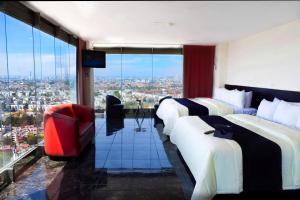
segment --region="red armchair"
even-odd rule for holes
[[[61,104],[63,105],[54,106],[47,110],[44,114],[44,131],[45,151],[47,155],[52,156],[78,156],[84,148],[95,135],[95,117],[94,110],[88,106],[84,106],[75,104]]]

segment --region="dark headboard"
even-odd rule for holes
[[[245,86],[233,85],[225,84],[225,88],[231,90],[235,89],[249,91],[253,91],[253,95],[252,100],[251,107],[257,108],[262,100],[265,99],[271,101],[276,97],[279,99],[291,102],[300,102],[300,92],[283,90],[271,89],[263,88],[251,87]]]

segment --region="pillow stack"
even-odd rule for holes
[[[271,121],[273,121],[273,117],[276,109],[278,105],[280,102],[281,101],[276,98],[272,101],[274,102],[263,99],[260,104],[257,111],[257,116],[268,120]]]
[[[258,108],[257,115],[259,117],[275,122],[288,126],[292,128],[296,128],[300,130],[300,104],[298,103],[286,102],[286,101],[275,98],[273,102],[263,99]]]
[[[238,108],[248,108],[251,106],[252,96],[252,91],[248,92],[242,91],[236,90],[238,89],[232,90],[228,90],[225,88],[216,88],[215,91],[214,95],[214,99],[216,99],[225,102],[234,106]]]

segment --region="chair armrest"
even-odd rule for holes
[[[88,122],[94,122],[95,120],[95,114],[94,109],[88,106],[79,105],[77,104],[73,104],[72,106],[76,116],[79,120],[79,121]]]
[[[46,154],[53,156],[72,155],[77,155],[79,148],[79,143],[78,120],[74,118],[57,113],[53,112],[54,113],[44,113],[44,132],[45,150]]]

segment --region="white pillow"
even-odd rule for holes
[[[252,99],[253,93],[252,91],[248,91],[250,92],[245,92],[245,108],[250,108],[251,106]]]
[[[244,107],[246,108],[250,108],[251,106],[252,99],[253,93],[252,91],[246,92],[244,91],[246,90],[242,90],[241,92],[245,92],[245,103]],[[234,91],[240,91],[236,89],[235,89]]]
[[[214,95],[214,99],[221,100],[222,100],[224,91],[224,88],[215,88]]]
[[[236,106],[238,108],[244,108],[245,102],[245,91],[231,90],[229,94],[229,100],[228,104],[229,103],[232,105]]]
[[[228,102],[229,100],[229,93],[230,91],[225,88],[216,88],[215,91],[214,99],[216,99],[221,101]]]
[[[245,102],[245,91],[238,91],[237,89],[233,90],[229,90],[225,88],[216,88],[215,91],[214,95],[214,99],[216,99],[227,103],[235,106],[239,108],[244,108]]]
[[[276,109],[280,101],[273,101],[273,102],[265,100],[266,99],[263,99],[260,104],[257,111],[257,116],[268,120],[273,121],[273,116]]]
[[[298,120],[300,116],[300,106],[294,105],[291,103],[286,102],[282,100],[281,100],[276,109],[274,115],[273,119],[274,121],[290,127],[295,128],[296,128]]]
[[[279,103],[281,100],[276,97],[273,99],[273,102],[275,102]]]
[[[231,104],[231,94],[232,90],[227,90],[229,89],[224,88],[223,92],[223,96],[222,101],[226,102],[227,103]]]
[[[285,102],[290,103],[294,105],[300,106],[300,102],[289,102],[285,101]],[[276,97],[275,97],[273,101],[277,100],[278,101],[282,101]]]

